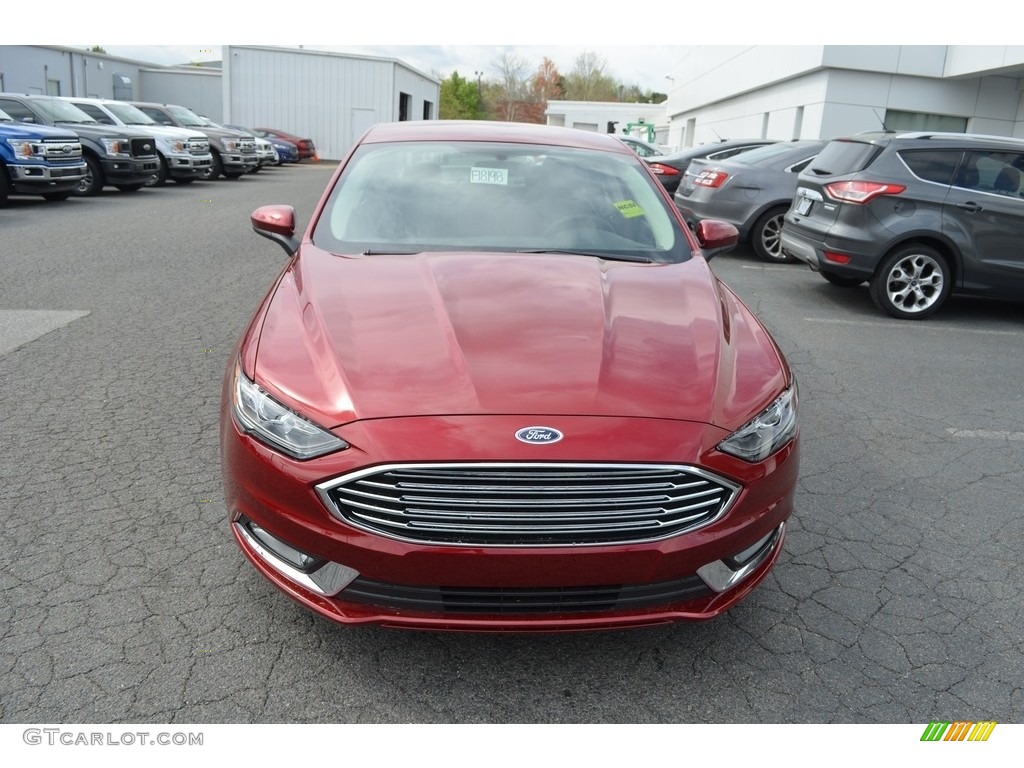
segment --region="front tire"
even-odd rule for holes
[[[751,231],[750,238],[753,249],[759,258],[765,261],[775,263],[792,263],[794,259],[784,254],[781,247],[781,233],[785,214],[788,209],[784,207],[780,207],[769,210],[758,219]]]
[[[946,300],[952,288],[952,274],[946,259],[933,247],[922,245],[909,245],[891,252],[881,263],[870,283],[870,292],[873,300],[878,307],[894,317],[901,319],[921,319],[934,313]]]
[[[83,158],[86,165],[86,173],[79,183],[79,185],[75,191],[75,194],[81,196],[94,196],[100,193],[104,185],[104,177],[101,164],[90,155],[84,155]]]
[[[206,174],[202,178],[210,181],[218,179],[223,174],[223,165],[219,153],[215,152],[212,152],[212,162]]]
[[[169,175],[166,160],[162,154],[158,154],[158,171],[146,182],[145,186],[156,187],[165,185]]]

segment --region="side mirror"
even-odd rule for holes
[[[253,229],[256,233],[281,245],[289,256],[293,255],[298,248],[299,242],[295,235],[295,213],[293,207],[285,205],[270,205],[260,207],[252,213],[250,218]]]
[[[731,251],[738,244],[739,234],[737,228],[731,224],[717,220],[710,219],[698,222],[695,230],[695,234],[700,245],[706,260],[710,261],[714,256]]]

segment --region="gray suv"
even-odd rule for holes
[[[798,186],[782,228],[781,247],[786,254],[805,262],[831,283],[848,287],[868,281],[875,305],[896,318],[921,319],[936,311],[951,293],[1015,300],[1024,300],[1024,202],[1021,182],[1024,169],[1024,141],[1004,137],[927,132],[907,133],[874,132],[833,140],[799,176]]]

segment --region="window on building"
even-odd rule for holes
[[[967,129],[967,118],[892,110],[886,110],[884,124],[887,131],[928,131],[964,133]]]
[[[406,93],[400,93],[399,108],[399,121],[406,121],[410,119],[411,95]]]
[[[429,120],[433,119],[433,106],[432,102],[424,100],[423,109],[423,120]]]

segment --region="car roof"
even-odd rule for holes
[[[694,158],[740,146],[753,145],[757,146],[778,143],[780,140],[762,139],[735,139],[731,140],[723,140],[719,142],[707,143],[683,149],[666,155],[652,162],[663,162],[677,159]]]
[[[995,135],[932,131],[913,131],[895,132],[873,131],[837,137],[833,141],[854,141],[882,145],[898,141],[942,142],[964,146],[976,146],[998,144],[1019,150],[1024,148],[1024,140],[1003,135]]]
[[[576,129],[534,124],[492,121],[423,120],[386,123],[379,123],[372,127],[364,138],[362,143],[379,143],[409,141],[481,141],[554,145],[610,151],[625,154],[636,154],[613,135]]]

